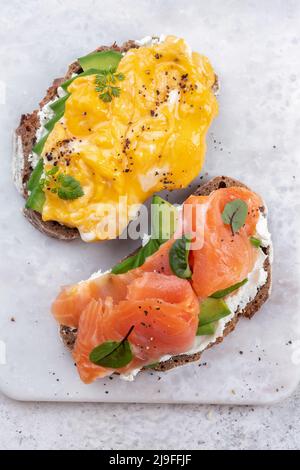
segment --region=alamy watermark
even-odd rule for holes
[[[116,238],[137,240],[143,238],[145,234],[151,234],[151,238],[167,240],[172,237],[175,239],[182,238],[183,235],[188,235],[191,240],[190,250],[200,249],[203,245],[205,225],[206,209],[206,204],[184,204],[183,206],[173,205],[163,201],[158,204],[151,204],[150,208],[151,214],[151,223],[149,228],[149,211],[147,205],[133,204],[129,205],[126,196],[121,196],[117,204],[111,204],[107,203],[97,204],[96,213],[92,215],[96,221],[95,231],[99,239],[112,239]],[[81,232],[83,240],[85,238],[85,234]]]

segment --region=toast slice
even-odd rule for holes
[[[69,67],[64,77],[58,78],[54,80],[52,85],[48,89],[46,94],[39,104],[39,108],[28,114],[23,114],[18,127],[15,132],[14,139],[13,166],[13,174],[16,187],[25,199],[28,197],[27,184],[33,170],[32,161],[32,150],[36,142],[36,131],[40,128],[41,124],[38,113],[44,106],[52,100],[58,97],[58,89],[62,83],[71,78],[73,74],[77,74],[83,71],[78,61],[74,61]],[[78,229],[65,226],[55,221],[51,221],[43,222],[41,214],[31,209],[24,208],[23,213],[30,223],[41,232],[51,237],[63,240],[72,240],[80,237]],[[125,54],[129,49],[141,47],[138,43],[130,39],[121,46],[119,46],[115,43],[110,46],[100,46],[95,51],[114,50]],[[215,82],[212,88],[214,93],[217,94],[219,87],[218,77],[215,75]]]
[[[222,342],[225,337],[234,330],[239,319],[243,317],[250,319],[256,313],[269,297],[271,288],[271,274],[272,252],[272,245],[263,249],[267,257],[264,263],[264,269],[267,273],[267,278],[265,284],[259,288],[254,299],[247,304],[245,308],[236,311],[234,316],[226,325],[222,336],[218,337],[215,341],[208,344],[204,351],[189,355],[185,354],[174,356],[168,360],[158,363],[153,369],[157,371],[166,371],[176,367],[181,366],[194,361],[198,361],[205,350],[211,347],[215,344]],[[214,178],[205,184],[200,186],[195,192],[195,195],[208,195],[213,191],[222,188],[237,186],[247,188],[247,186],[235,179],[223,176],[219,176]],[[76,340],[77,330],[73,328],[62,325],[60,327],[60,335],[66,347],[72,351]],[[266,207],[260,207],[261,212],[266,214]]]

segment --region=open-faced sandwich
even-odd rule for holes
[[[175,208],[157,196],[153,198],[153,204],[162,214],[167,213],[173,217],[155,217],[150,236],[138,251],[105,273],[98,272],[88,280],[63,288],[52,306],[52,311],[60,326],[60,333],[66,345],[71,351],[81,378],[86,384],[117,372],[123,378],[130,380],[141,370],[150,367],[156,370],[164,371],[199,359],[204,350],[221,341],[235,326],[241,316],[250,318],[268,298],[271,284],[272,245],[267,225],[267,209],[261,197],[238,181],[225,177],[217,177],[201,187],[179,207]],[[164,230],[165,220],[169,220],[168,229]]]
[[[94,52],[75,61],[69,68],[64,78],[56,79],[41,102],[38,110],[23,116],[16,132],[15,171],[15,181],[26,200],[25,215],[34,226],[48,235],[62,239],[72,239],[80,236],[86,242],[118,237],[132,218],[136,216],[139,205],[156,192],[165,189],[172,190],[185,187],[198,175],[204,161],[206,133],[217,112],[215,93],[218,87],[216,75],[206,57],[191,51],[183,39],[168,36],[159,38],[146,38],[142,41],[129,41],[122,46],[100,47]],[[111,218],[117,221],[116,229],[108,234],[105,228]]]

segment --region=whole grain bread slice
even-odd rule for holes
[[[57,90],[62,83],[72,77],[73,74],[82,72],[79,62],[75,61],[69,67],[64,77],[58,78],[54,80],[52,85],[48,89],[46,94],[39,104],[39,108],[28,114],[22,114],[20,123],[15,133],[13,170],[15,183],[19,191],[25,199],[28,197],[27,184],[33,169],[31,160],[32,150],[36,142],[36,133],[41,124],[38,114],[39,109],[41,109],[49,102],[57,97]],[[44,222],[41,217],[41,214],[31,209],[24,209],[23,213],[30,223],[41,232],[51,237],[63,240],[72,240],[80,237],[78,230],[75,228],[68,227],[57,222],[53,221]],[[129,49],[141,47],[133,40],[129,40],[120,47],[115,43],[110,46],[100,46],[95,51],[112,50],[126,53]],[[215,81],[212,87],[213,92],[217,95],[219,88],[219,81],[217,76],[215,76]]]
[[[264,285],[260,287],[254,299],[243,309],[237,311],[232,319],[227,323],[222,336],[218,337],[215,342],[210,343],[206,348],[207,349],[211,347],[215,344],[221,343],[226,336],[235,329],[238,321],[241,317],[251,319],[253,316],[267,300],[269,296],[271,287],[271,247],[268,247],[263,249],[267,257],[264,264],[264,268],[267,273],[267,279]],[[205,184],[199,186],[194,195],[208,195],[213,191],[221,188],[232,187],[242,187],[247,188],[247,186],[235,179],[224,176],[220,176],[214,178]],[[174,356],[168,360],[157,364],[153,369],[157,371],[166,371],[176,367],[181,366],[194,361],[198,361],[204,351],[193,354],[185,354]],[[72,351],[77,337],[77,329],[61,325],[60,328],[60,335],[66,347]],[[260,209],[262,213],[266,213],[266,209],[263,205]]]

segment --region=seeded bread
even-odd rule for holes
[[[210,348],[215,344],[221,343],[225,337],[234,330],[239,318],[244,317],[250,319],[256,313],[269,297],[271,286],[271,259],[270,246],[264,250],[267,257],[264,264],[264,268],[267,273],[267,278],[266,282],[258,291],[254,299],[242,310],[237,311],[235,315],[226,326],[222,336],[218,338],[214,343],[210,343],[206,349]],[[213,191],[222,188],[237,186],[248,188],[244,184],[232,178],[222,176],[216,177],[205,184],[198,187],[194,195],[208,195]],[[153,370],[160,371],[166,371],[178,366],[181,366],[187,363],[199,360],[203,352],[187,355],[181,355],[175,356],[166,361],[160,363],[155,366]],[[65,345],[68,349],[72,350],[76,341],[77,331],[76,329],[61,325],[60,330],[61,337]],[[266,211],[265,207],[261,207],[260,210],[264,213]]]
[[[36,133],[40,126],[40,120],[38,114],[38,110],[34,110],[31,114],[22,114],[20,124],[16,130],[15,137],[13,170],[15,183],[19,191],[25,199],[28,197],[27,184],[33,169],[31,161],[32,149],[36,142]],[[23,208],[24,215],[33,226],[43,233],[51,237],[63,240],[72,240],[80,237],[78,230],[75,228],[68,227],[54,221],[50,221],[46,222],[42,221],[41,214],[30,209]],[[72,74],[81,72],[82,70],[78,61],[76,61],[69,66],[66,76],[56,79],[47,91],[46,95],[39,104],[39,109],[41,109],[49,102],[57,97],[57,89],[63,82],[71,78]],[[115,43],[111,46],[101,46],[96,51],[109,50],[114,50],[126,53],[129,49],[141,47],[135,41],[130,40],[119,46]],[[215,82],[212,88],[213,92],[217,94],[219,87],[218,77],[215,75]]]

